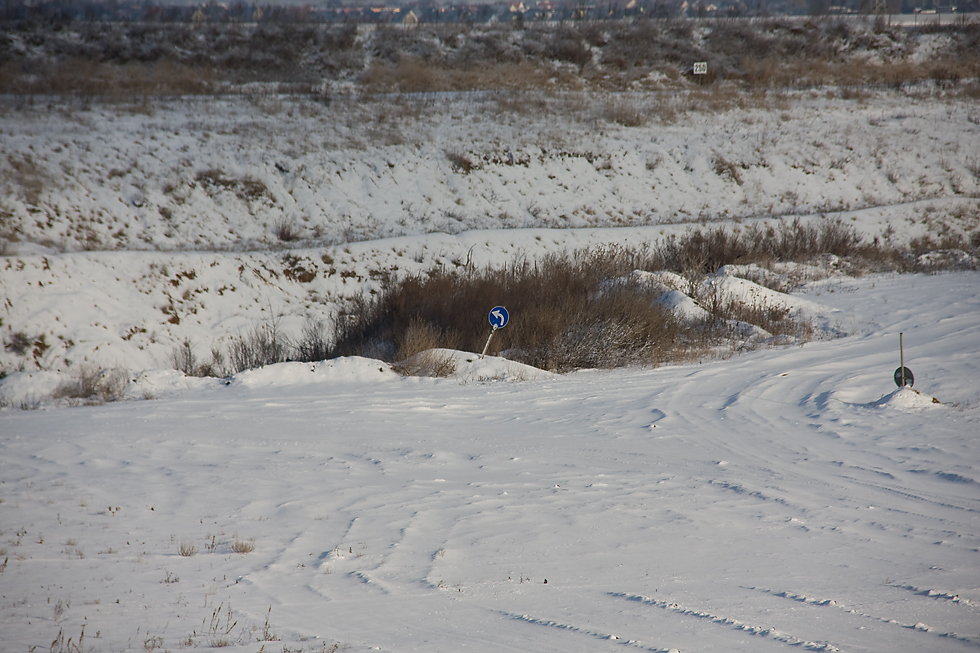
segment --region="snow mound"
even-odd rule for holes
[[[396,380],[401,377],[386,363],[375,359],[353,356],[308,363],[292,362],[275,364],[256,369],[244,371],[233,376],[228,385],[250,389],[326,383],[372,383]]]
[[[210,387],[216,387],[223,381],[212,377],[200,377],[188,376],[183,372],[173,369],[155,369],[143,371],[134,378],[129,390],[129,396],[135,398],[157,398],[165,396],[177,396],[188,390],[198,390]]]
[[[705,280],[704,284],[709,288],[715,288],[722,292],[735,298],[746,304],[786,308],[795,313],[804,312],[814,314],[823,314],[827,312],[827,308],[815,302],[773,290],[749,280],[735,275],[732,266],[722,266],[716,275]]]
[[[397,364],[395,368],[407,375],[447,377],[465,382],[515,381],[535,380],[554,376],[553,373],[501,357],[487,356],[481,359],[479,354],[451,349],[436,348],[421,352]]]
[[[651,272],[640,270],[636,270],[630,275],[629,279],[633,281],[647,286],[654,291],[658,290],[664,293],[689,287],[689,282],[682,276],[676,273],[668,271],[663,271]]]
[[[928,268],[939,267],[945,268],[976,269],[980,266],[980,259],[960,249],[943,249],[926,253],[921,255],[917,258],[917,262],[920,266]]]
[[[14,373],[0,380],[0,407],[12,406],[17,407],[23,407],[35,404],[46,398],[50,397],[55,390],[67,377],[61,373],[50,371],[38,371],[36,372],[20,372]]]
[[[710,313],[695,302],[695,300],[685,293],[679,290],[672,290],[663,294],[656,302],[670,309],[679,317],[685,320],[706,320],[710,318]]]
[[[902,388],[897,389],[893,392],[870,404],[872,407],[887,407],[902,410],[913,410],[932,407],[940,405],[939,400],[934,397],[924,394],[907,386]]]
[[[771,289],[735,274],[747,266],[729,266],[721,267],[717,274],[706,277],[694,287],[695,296],[711,296],[717,294],[751,306],[782,308],[793,314],[804,314],[827,317],[833,311],[818,303]],[[656,302],[672,310],[680,318],[687,321],[708,320],[712,315],[696,299],[682,290],[692,285],[682,276],[669,271],[651,272],[636,270],[628,278],[662,293]],[[772,335],[758,326],[738,321],[731,321],[730,325],[737,334],[744,338],[766,339]]]
[[[692,297],[680,290],[676,289],[665,291],[655,302],[668,308],[684,321],[693,322],[710,320],[712,316],[710,312],[704,308]],[[741,338],[749,340],[763,340],[773,337],[771,333],[756,325],[738,320],[726,320],[733,334]],[[657,273],[661,275],[671,275],[682,280],[683,278],[671,273]]]

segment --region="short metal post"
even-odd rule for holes
[[[903,333],[900,332],[900,363],[902,384],[902,388],[906,387],[905,386],[905,370],[904,361],[903,338]]]
[[[494,326],[488,339],[481,355],[481,360],[484,359],[489,346],[491,340],[498,327]]]

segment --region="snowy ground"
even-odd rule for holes
[[[3,651],[41,649],[70,650],[84,632],[84,650],[108,651],[231,645],[242,651],[274,650],[495,651],[779,651],[974,651],[980,648],[980,412],[980,277],[975,273],[830,279],[809,285],[803,297],[835,311],[850,337],[796,347],[758,351],[722,361],[649,370],[592,371],[520,381],[403,378],[367,358],[278,366],[241,374],[228,387],[215,380],[157,377],[157,399],[84,408],[0,412]],[[899,331],[921,395],[895,391]],[[486,376],[504,377],[495,361]],[[255,550],[235,554],[236,541]]]
[[[368,99],[338,96],[330,105],[258,93],[251,99],[202,97],[105,106],[39,98],[27,106],[5,98],[0,105],[0,235],[9,253],[118,249],[207,250],[331,244],[417,234],[485,229],[613,227],[844,211],[941,198],[976,197],[980,190],[980,111],[973,99],[937,96],[927,88],[904,93],[868,92],[846,100],[834,89],[768,95],[686,91],[596,96],[582,94],[427,96]],[[627,127],[607,120],[611,105],[650,117],[646,125]],[[912,210],[903,218],[923,219]]]
[[[277,314],[293,335],[307,317],[333,320],[339,300],[409,272],[490,264],[588,246],[645,242],[687,229],[692,219],[764,221],[780,215],[839,216],[865,234],[904,243],[921,234],[974,233],[980,226],[980,113],[968,101],[887,93],[851,100],[805,93],[764,106],[688,113],[633,129],[606,123],[587,102],[577,118],[532,111],[507,116],[477,100],[409,106],[285,104],[273,97],[156,102],[150,107],[5,106],[0,113],[1,352],[0,427],[0,651],[108,651],[233,646],[240,650],[553,651],[978,650],[980,645],[980,282],[978,273],[816,279],[793,297],[842,338],[672,367],[552,375],[500,359],[455,352],[456,374],[446,379],[405,378],[369,358],[285,364],[239,374],[230,381],[189,378],[169,368],[173,347],[189,338],[201,354]],[[131,401],[73,409],[44,398],[82,362],[132,373]],[[894,391],[900,332],[921,394]],[[298,240],[282,241],[280,225],[294,230]]]

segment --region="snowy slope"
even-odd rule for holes
[[[0,412],[0,521],[3,568],[0,619],[5,651],[26,651],[83,636],[86,651],[150,650],[231,645],[236,650],[459,651],[898,651],[974,651],[980,648],[980,439],[980,277],[975,273],[830,279],[809,285],[803,297],[833,309],[855,328],[847,338],[749,353],[728,360],[656,369],[577,373],[521,382],[402,378],[370,359],[343,359],[332,369],[291,364],[245,373],[226,386],[214,380],[187,379],[156,399],[85,408]],[[920,395],[912,401],[892,383],[901,331]]]
[[[148,108],[54,100],[29,105],[7,97],[0,108],[0,303],[0,370],[67,370],[84,363],[139,372],[169,366],[174,346],[189,340],[200,356],[261,323],[281,317],[284,331],[296,337],[307,319],[331,321],[341,300],[391,279],[437,267],[496,264],[586,246],[651,242],[687,230],[692,221],[737,219],[746,224],[778,216],[841,217],[867,237],[903,244],[922,235],[974,234],[980,230],[980,115],[971,102],[929,93],[874,92],[857,100],[816,91],[758,98],[717,111],[702,110],[695,95],[632,95],[621,100],[650,107],[672,104],[678,119],[653,118],[643,127],[625,127],[600,119],[607,97],[574,94],[526,98],[530,107],[517,113],[496,95],[338,98],[328,106],[279,96],[159,99]]]
[[[691,92],[629,94],[616,99],[652,116],[649,124],[628,128],[603,119],[608,95],[435,95],[370,98],[338,96],[330,105],[280,96],[156,99],[149,106],[78,105],[70,100],[25,104],[7,99],[0,109],[0,238],[9,253],[120,249],[247,249],[303,245],[312,246],[436,232],[535,227],[564,228],[655,225],[668,223],[853,210],[933,199],[970,198],[980,193],[980,115],[972,99],[937,96],[920,89],[902,93],[880,91],[844,100],[832,90],[710,98]],[[906,207],[893,216],[896,222],[927,219],[922,208]]]

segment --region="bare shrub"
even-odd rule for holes
[[[727,159],[719,153],[715,153],[713,160],[713,165],[715,173],[719,176],[726,177],[737,184],[742,185],[742,177],[740,167]]]
[[[93,365],[86,364],[78,367],[74,376],[60,383],[52,394],[53,398],[80,401],[86,404],[98,404],[119,401],[123,399],[130,383],[129,372],[119,369],[101,369]]]
[[[447,150],[445,154],[450,163],[451,168],[458,173],[467,174],[473,170],[475,166],[470,157],[463,153],[456,151],[451,151]]]
[[[296,344],[296,352],[297,360],[303,362],[314,362],[324,360],[328,357],[330,349],[329,336],[323,322],[312,317],[307,317],[303,327],[301,338]]]
[[[946,59],[932,63],[928,71],[929,78],[941,89],[947,89],[956,86],[965,75],[966,71],[964,66],[958,62]]]
[[[393,92],[414,93],[433,92],[451,90],[451,85],[445,81],[442,69],[433,63],[410,56],[404,56],[396,63],[379,60],[375,61],[364,72],[361,77],[361,82],[373,91],[378,92]]]
[[[404,332],[398,340],[398,352],[396,356],[399,360],[404,360],[427,350],[439,348],[455,348],[459,337],[455,332],[449,332],[419,318],[415,316],[411,320]]]
[[[246,202],[253,202],[263,199],[272,200],[265,183],[252,177],[236,178],[226,175],[220,168],[213,168],[200,171],[195,176],[195,181],[210,192],[225,191],[230,191]]]
[[[441,348],[455,349],[458,338],[456,332],[447,332],[415,316],[403,333],[397,334],[398,352],[395,357],[399,362],[393,366],[394,371],[407,376],[447,377],[455,371],[455,363],[451,354],[445,354],[434,351]]]
[[[281,331],[280,326],[281,316],[274,315],[263,323],[253,327],[250,332],[235,337],[230,345],[229,362],[232,374],[243,371],[286,361],[290,350],[289,341]]]
[[[274,633],[272,632],[270,624],[271,610],[272,606],[270,604],[261,633],[257,638],[258,641],[279,641],[279,637]]]
[[[31,349],[34,340],[24,332],[16,332],[9,335],[5,342],[5,350],[18,356],[22,356]]]
[[[417,376],[441,378],[450,376],[456,371],[456,364],[452,354],[431,350],[420,352],[393,365],[392,368],[395,372],[404,376]]]
[[[558,28],[546,30],[540,35],[544,48],[544,53],[548,58],[577,65],[580,71],[587,64],[592,61],[592,53],[581,33],[573,27],[562,26]]]
[[[494,346],[500,350],[519,346],[521,361],[547,368],[564,370],[576,367],[607,367],[628,361],[640,363],[658,359],[677,324],[670,312],[655,304],[654,297],[638,288],[625,289],[621,284],[609,285],[608,280],[627,271],[615,253],[589,252],[576,258],[553,256],[532,265],[518,261],[507,267],[471,272],[464,276],[441,271],[406,279],[373,301],[362,301],[337,334],[334,352],[339,355],[360,353],[368,349],[392,352],[388,358],[441,344],[480,352],[488,333],[484,311],[472,310],[476,306],[506,305],[517,318],[494,338]],[[601,341],[616,343],[612,346],[597,349],[587,335],[605,333]]]
[[[494,346],[531,365],[560,371],[583,367],[606,367],[689,359],[725,342],[741,345],[746,336],[731,325],[753,324],[775,337],[774,343],[811,340],[815,329],[811,320],[778,304],[740,300],[719,292],[704,294],[704,278],[730,263],[769,265],[782,261],[834,261],[835,267],[855,273],[863,271],[957,269],[968,259],[961,256],[980,236],[920,240],[907,247],[886,246],[879,241],[865,242],[851,225],[838,218],[805,222],[800,220],[745,228],[695,229],[644,247],[595,249],[545,257],[532,264],[521,259],[503,267],[468,271],[463,275],[441,269],[404,279],[377,296],[362,296],[351,301],[337,320],[330,355],[366,355],[399,362],[404,374],[430,374],[437,365],[417,354],[441,347],[480,351],[488,335],[484,309],[499,304],[507,306],[514,319],[494,340]],[[634,270],[669,270],[687,277],[689,291],[712,316],[701,323],[683,323],[657,301],[664,289],[638,282]],[[762,275],[758,280],[784,290],[785,281],[777,275]],[[923,260],[919,254],[940,252]]]
[[[839,218],[805,222],[796,218],[790,222],[781,222],[777,225],[751,226],[745,229],[720,227],[706,230],[696,229],[679,236],[668,237],[659,244],[650,263],[654,269],[662,268],[690,276],[697,273],[710,274],[727,264],[778,261],[809,261],[827,253],[840,257],[879,258],[882,254],[875,250],[884,249],[873,243],[865,243],[856,230]]]
[[[194,352],[192,342],[186,338],[182,343],[174,347],[171,353],[171,363],[174,368],[189,376],[200,377],[219,377],[224,376],[224,356],[219,347],[214,347],[211,351],[211,361],[207,363],[198,360]]]
[[[51,653],[82,653],[87,649],[84,644],[84,633],[85,625],[83,624],[76,643],[71,636],[66,641],[63,628],[59,628],[59,632],[55,639],[53,640],[49,649]]]
[[[178,552],[180,556],[185,557],[190,557],[196,554],[197,549],[193,542],[187,539],[181,539],[181,540],[178,546]]]
[[[280,217],[275,224],[273,228],[273,232],[277,239],[282,242],[292,242],[300,239],[301,233],[295,222],[287,217]]]
[[[182,343],[174,348],[171,353],[171,362],[176,370],[180,371],[189,376],[193,375],[196,370],[196,358],[193,351],[192,345],[189,339],[185,339]]]
[[[11,153],[7,158],[4,174],[19,190],[19,194],[27,205],[38,206],[45,190],[50,186],[51,180],[48,174],[36,160],[28,153],[15,154]]]
[[[632,101],[621,98],[616,98],[607,103],[604,110],[604,118],[610,122],[614,122],[627,127],[638,127],[646,125],[649,120],[649,113]]]
[[[234,618],[230,604],[226,609],[225,617],[222,617],[223,603],[211,612],[210,620],[205,619],[200,630],[205,633],[209,647],[218,648],[232,646],[236,641],[231,638],[232,633],[238,624],[238,620]],[[240,643],[245,634],[244,628],[237,639],[237,643]]]

